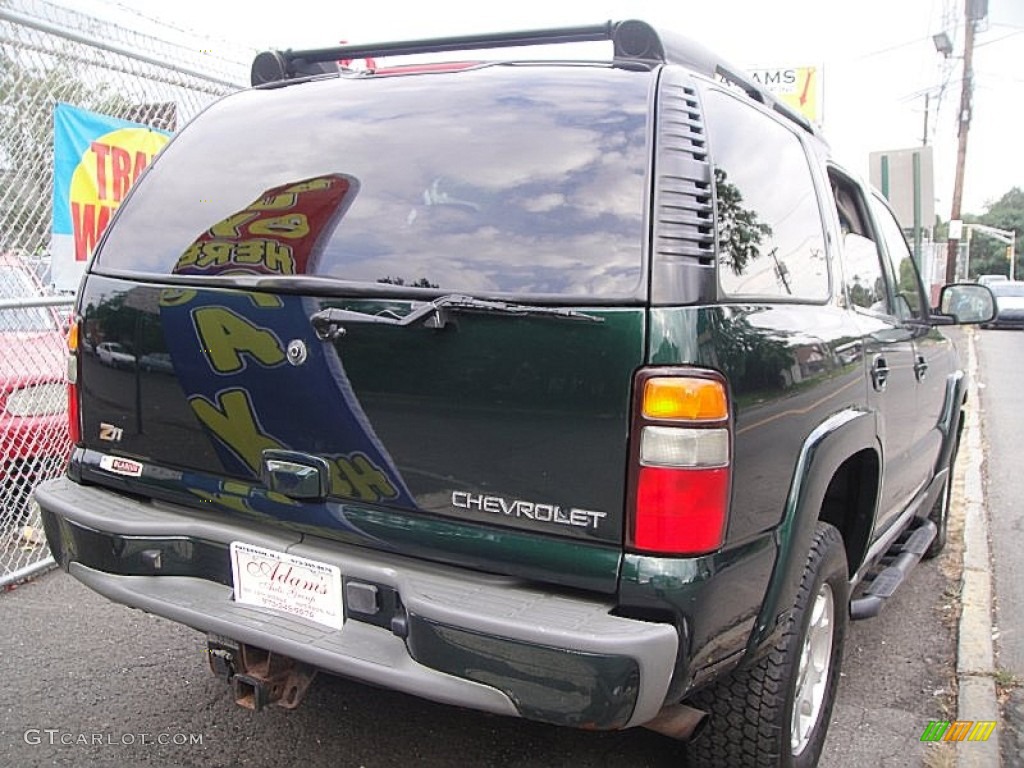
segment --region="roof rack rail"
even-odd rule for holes
[[[680,63],[709,77],[718,78],[738,87],[752,99],[778,112],[812,134],[817,132],[808,120],[780,102],[737,68],[729,65],[695,41],[670,33],[660,32],[639,19],[593,25],[367,44],[348,45],[297,51],[264,51],[255,56],[251,72],[251,82],[254,87],[329,72],[339,60],[387,56],[608,40],[613,43],[615,62]]]

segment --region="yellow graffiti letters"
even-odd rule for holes
[[[363,453],[356,453],[329,460],[331,473],[331,491],[333,495],[370,502],[397,497],[398,493],[385,472],[378,468]]]
[[[281,450],[284,446],[261,431],[247,392],[239,388],[222,392],[217,397],[217,403],[212,403],[202,396],[194,396],[188,401],[199,420],[208,428],[252,470],[258,473],[261,469],[263,451],[270,449]]]
[[[193,300],[198,293],[192,289],[170,288],[165,288],[160,291],[159,302],[160,307],[173,307],[185,305]]]
[[[188,268],[205,270],[235,265],[243,267],[262,266],[268,271],[283,274],[294,274],[295,269],[292,249],[288,246],[268,239],[253,239],[238,241],[198,241],[189,246],[179,259],[173,271],[180,272]]]
[[[285,215],[267,218],[259,219],[251,223],[248,228],[249,234],[275,237],[282,237],[290,239],[297,239],[307,236],[310,232],[307,216],[301,213],[291,213]]]
[[[193,321],[209,361],[218,373],[233,373],[241,370],[245,364],[242,355],[248,355],[267,367],[278,365],[286,359],[279,339],[270,331],[254,325],[244,318],[223,307],[203,307],[193,311]]]
[[[284,193],[291,193],[300,194],[304,192],[329,189],[336,181],[335,179],[323,177],[319,177],[302,182],[291,186],[286,189]]]
[[[231,215],[217,223],[208,231],[211,236],[219,238],[236,239],[241,236],[241,227],[258,216],[257,213],[249,211],[242,211]]]
[[[284,303],[280,297],[272,294],[254,292],[248,293],[250,301],[256,306],[263,308],[278,308],[283,307]]]
[[[280,193],[257,200],[249,206],[248,210],[253,211],[280,210],[285,210],[294,207],[297,202],[296,194]]]

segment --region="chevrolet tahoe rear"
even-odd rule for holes
[[[943,530],[964,388],[952,346],[935,329],[914,264],[886,273],[885,207],[831,162],[816,130],[701,49],[635,21],[593,27],[260,56],[253,69],[260,86],[215,103],[168,144],[129,195],[100,244],[79,293],[69,369],[73,453],[67,476],[37,490],[48,539],[58,562],[82,583],[116,601],[181,622],[208,635],[210,665],[246,707],[297,706],[318,669],[479,710],[586,728],[649,727],[685,740],[710,721],[708,746],[688,754],[695,764],[712,764],[730,748],[779,755],[780,764],[813,764],[822,746],[834,694],[852,588],[893,544],[905,547],[896,584]],[[612,61],[496,62],[332,74],[333,61],[362,56],[596,39],[612,41]],[[866,616],[885,601],[877,592],[853,604]],[[840,236],[849,227],[869,245],[858,252]],[[734,730],[755,719],[772,725],[760,735]],[[763,685],[765,669],[783,682],[784,696]],[[909,419],[907,431],[885,429],[893,418]]]

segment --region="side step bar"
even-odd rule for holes
[[[907,575],[918,563],[938,532],[936,525],[927,519],[913,532],[902,546],[892,563],[877,575],[868,587],[864,595],[850,602],[850,619],[857,620],[874,617],[881,611],[886,599],[892,596],[903,582]]]

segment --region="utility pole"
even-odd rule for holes
[[[971,117],[973,84],[973,72],[972,63],[975,29],[979,14],[984,15],[978,7],[986,5],[975,0],[965,0],[965,44],[961,96],[958,117],[958,149],[952,205],[950,220],[960,220],[968,134]],[[959,240],[949,239],[946,268],[946,283],[956,282],[956,265],[959,246]]]

